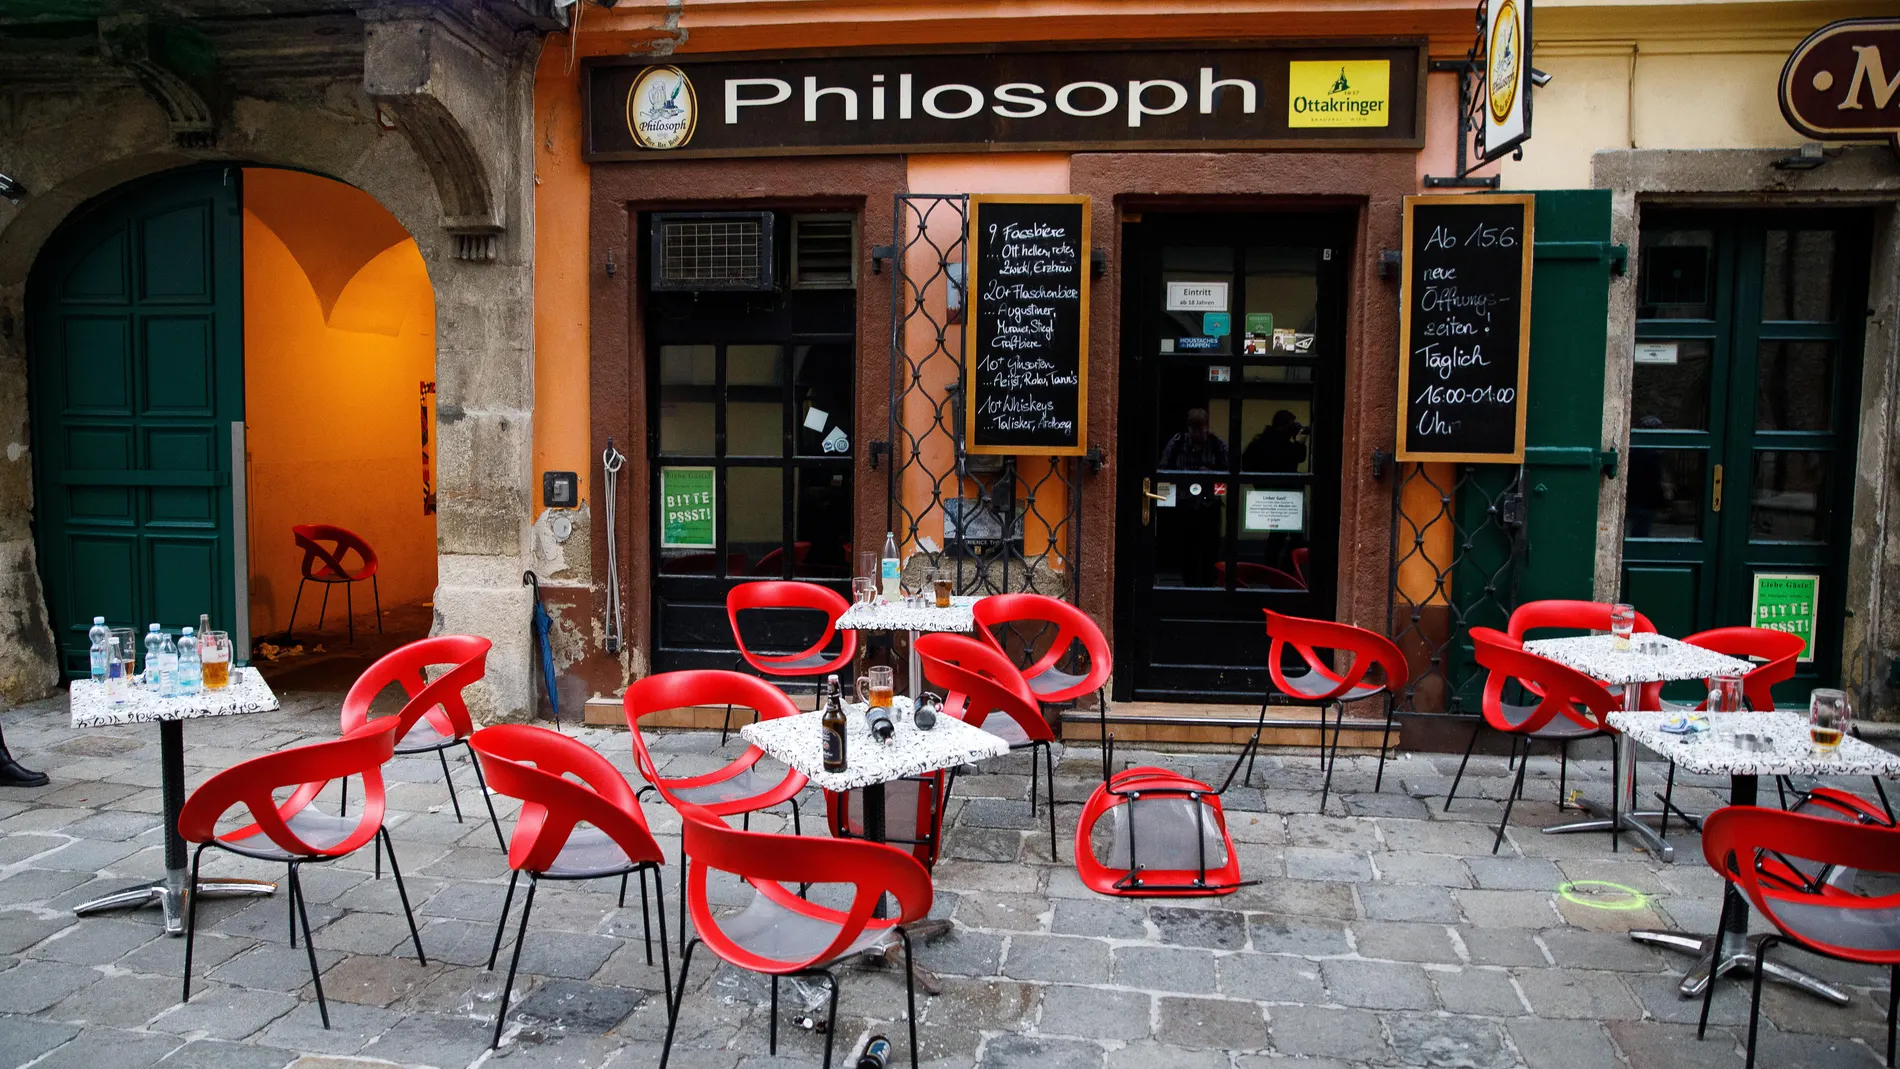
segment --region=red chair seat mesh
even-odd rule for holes
[[[1140,767],[1124,770],[1096,789],[1085,805],[1075,836],[1074,851],[1078,873],[1086,886],[1100,894],[1129,897],[1173,897],[1231,893],[1244,885],[1218,794],[1204,783],[1161,768]]]

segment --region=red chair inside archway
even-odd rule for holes
[[[317,627],[321,631],[331,585],[344,584],[346,592],[346,607],[349,641],[353,643],[353,600],[351,592],[355,583],[367,580],[371,583],[373,600],[376,610],[378,634],[382,633],[378,576],[379,562],[373,549],[362,537],[343,527],[323,524],[306,524],[291,527],[295,543],[304,553],[298,590],[286,630],[287,636],[293,633],[295,619],[305,585],[310,582],[322,583],[324,591]],[[353,554],[357,559],[353,565],[348,560]]]

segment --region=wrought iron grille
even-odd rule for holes
[[[1075,569],[1081,553],[1080,466],[1076,458],[969,456],[964,451],[963,275],[968,202],[964,195],[897,194],[893,235],[890,448],[887,473],[889,529],[897,533],[907,579],[921,583],[921,572],[938,569],[953,578],[958,594],[979,594],[1030,591],[1075,601],[1078,590]]]
[[[1474,662],[1469,632],[1474,625],[1503,629],[1517,603],[1518,581],[1525,550],[1524,472],[1521,466],[1400,463],[1394,483],[1389,629],[1392,638],[1406,656],[1413,676],[1395,706],[1400,712],[1462,713],[1478,709],[1482,673]]]
[[[771,238],[773,223],[770,212],[744,213],[660,213],[653,219],[653,252],[657,270],[650,286],[656,290],[763,290],[771,288]]]

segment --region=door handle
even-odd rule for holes
[[[1714,466],[1711,509],[1713,513],[1719,514],[1722,509],[1724,481],[1724,465],[1719,463]]]
[[[1151,525],[1153,501],[1168,501],[1167,495],[1153,493],[1151,477],[1143,477],[1141,490],[1143,497],[1141,505],[1142,513],[1142,526],[1147,526]]]

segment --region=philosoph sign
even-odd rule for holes
[[[1780,574],[1756,573],[1753,577],[1753,592],[1750,623],[1754,627],[1785,632],[1801,637],[1806,644],[1797,660],[1804,663],[1813,661],[1820,578],[1818,574]]]
[[[715,549],[716,494],[715,471],[712,467],[662,467],[660,471],[661,519],[661,547],[668,549]]]
[[[1054,149],[1418,148],[1423,145],[1422,85],[1426,66],[1422,41],[1380,41],[1276,47],[1131,48],[1118,45],[1055,51],[940,52],[928,55],[885,56],[792,54],[719,58],[674,57],[664,66],[621,57],[588,60],[584,157],[591,162],[676,157]]]
[[[1529,138],[1531,111],[1528,74],[1530,69],[1530,0],[1485,0],[1485,20],[1482,28],[1485,46],[1482,143],[1484,160],[1499,159]]]
[[[1521,462],[1524,456],[1525,400],[1528,372],[1534,197],[1530,194],[1409,196],[1404,203],[1397,459],[1402,461]]]
[[[971,454],[1081,455],[1086,453],[1088,304],[1090,201],[1085,195],[974,195],[970,197],[966,249],[969,302],[965,317],[966,404],[965,451]]]
[[[1794,50],[1784,66],[1779,85],[1779,102],[1786,121],[1797,131],[1814,139],[1831,141],[1890,140],[1900,152],[1900,18],[1871,18],[1836,21],[1813,33]]]

